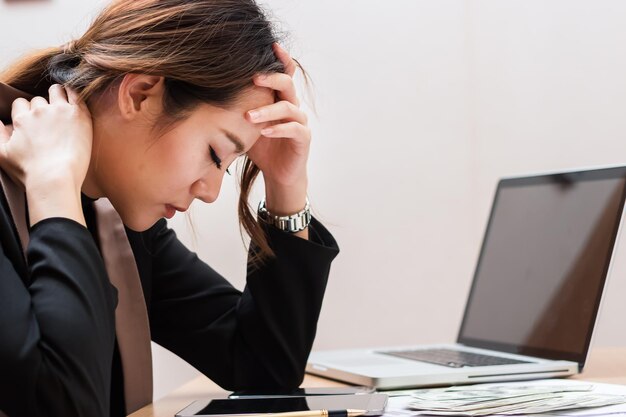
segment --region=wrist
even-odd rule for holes
[[[80,188],[73,185],[68,179],[48,178],[44,181],[42,180],[32,183],[27,183],[25,187],[29,210],[29,218],[31,227],[40,221],[47,218],[60,217],[71,219],[85,226],[86,224],[82,210]]]
[[[287,216],[278,216],[271,213],[267,210],[264,199],[260,202],[258,210],[258,219],[263,222],[285,232],[295,234],[308,240],[308,227],[311,221],[311,215],[309,202],[307,198],[305,206],[301,211]]]
[[[287,216],[299,212],[305,207],[307,198],[307,189],[308,181],[305,179],[297,184],[287,186],[266,181],[265,183],[266,207],[268,211],[277,216]]]
[[[35,172],[29,171],[24,180],[24,187],[27,192],[31,190],[43,193],[52,193],[52,190],[57,189],[63,190],[65,192],[71,191],[76,194],[80,195],[82,184],[76,184],[72,172],[68,170],[55,168],[46,169],[46,167],[42,167]]]

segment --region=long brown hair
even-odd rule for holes
[[[272,45],[278,41],[276,32],[263,11],[253,0],[119,0],[113,2],[100,13],[83,36],[63,46],[42,50],[25,57],[0,74],[0,81],[27,92],[46,97],[49,86],[58,83],[74,89],[86,101],[102,92],[129,73],[139,73],[162,76],[165,80],[163,114],[158,123],[162,127],[183,120],[198,104],[205,103],[225,108],[233,104],[242,93],[253,85],[252,78],[259,73],[285,72],[284,66],[274,54]],[[249,259],[258,261],[274,255],[263,230],[252,213],[248,200],[254,182],[260,170],[246,157],[240,179],[241,183],[238,210],[240,225],[250,235],[257,254]]]

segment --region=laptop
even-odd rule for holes
[[[626,187],[626,166],[599,169],[582,170],[503,179],[499,181],[456,344],[421,345],[322,351],[312,351],[306,369],[308,373],[355,384],[371,386],[381,389],[393,389],[570,376],[582,371],[588,351],[623,212]]]

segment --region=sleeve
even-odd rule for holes
[[[277,256],[257,269],[249,268],[246,286],[242,294],[193,253],[186,249],[164,222],[154,239],[154,271],[150,320],[153,340],[183,358],[222,387],[229,390],[252,389],[290,389],[298,387],[304,378],[305,365],[313,343],[331,263],[339,251],[334,238],[320,223],[313,219],[308,240],[268,227],[269,242]]]
[[[102,260],[92,237],[85,227],[69,219],[51,218],[39,222],[32,228],[27,253],[30,277],[26,286],[0,245],[0,409],[10,416],[82,416],[97,417],[109,415],[109,400],[111,365],[115,334],[114,312],[117,296],[107,277]]]

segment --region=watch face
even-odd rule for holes
[[[262,220],[267,223],[269,223],[269,213],[265,207],[265,200],[262,200],[259,205],[258,209],[257,214],[258,219]]]

